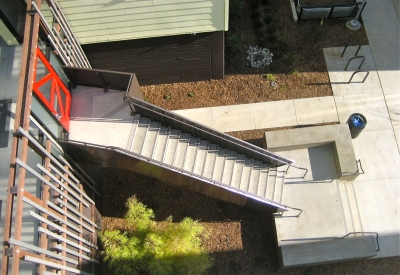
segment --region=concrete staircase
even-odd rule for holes
[[[246,157],[245,155],[189,134],[162,124],[147,117],[135,114],[132,128],[126,149],[140,155],[175,167],[180,169],[211,180],[223,183],[233,190],[240,190],[257,197],[280,203],[282,199],[282,194],[284,178],[284,171],[278,171],[276,167],[270,167],[270,165],[261,161]]]
[[[360,216],[358,204],[353,182],[344,180],[339,180],[335,183],[337,183],[338,192],[340,197],[343,216],[344,223],[345,227],[347,233],[356,232],[363,232],[363,228]]]

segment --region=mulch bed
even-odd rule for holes
[[[262,1],[269,4],[253,4],[258,1],[247,0],[243,9],[239,14],[231,15],[230,20],[229,31],[225,33],[227,47],[226,52],[226,77],[222,80],[217,80],[144,86],[142,90],[146,100],[163,108],[171,110],[218,106],[231,105],[302,98],[329,96],[333,94],[330,85],[313,85],[317,83],[330,83],[327,71],[322,49],[328,47],[341,47],[347,44],[368,44],[367,37],[363,28],[357,31],[350,31],[345,27],[346,20],[340,19],[323,20],[322,25],[320,20],[304,20],[294,23],[289,1],[278,0]],[[246,51],[249,46],[254,46],[263,44],[274,54],[272,64],[260,69],[252,68],[248,65]],[[243,38],[240,50],[230,54],[229,39],[234,35]],[[271,74],[277,85],[275,89],[265,74]],[[261,13],[256,19],[253,15],[254,8]],[[320,3],[326,3],[326,0],[314,0],[311,4]],[[258,22],[267,18],[268,25],[264,22],[260,27]]]

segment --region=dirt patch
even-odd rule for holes
[[[225,33],[226,41],[226,77],[222,80],[217,80],[157,85],[141,87],[146,100],[163,108],[171,110],[242,104],[290,99],[330,96],[332,94],[322,48],[343,46],[347,44],[368,44],[367,37],[363,28],[357,31],[350,31],[345,27],[346,20],[341,19],[309,20],[304,20],[294,23],[289,1],[256,1],[246,0],[238,13],[231,10],[229,31]],[[269,49],[273,54],[273,62],[268,66],[259,69],[251,68],[248,64],[246,51],[248,46],[263,46]],[[276,87],[272,86],[270,82],[276,82]],[[232,8],[237,0],[230,3]],[[232,51],[232,47],[237,50]]]

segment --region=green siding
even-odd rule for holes
[[[70,25],[75,35],[81,44],[87,44],[103,42],[155,37],[195,33],[209,32],[227,30],[228,26],[228,12],[229,0],[155,0],[153,1],[143,0],[57,0]]]

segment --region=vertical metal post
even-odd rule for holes
[[[39,24],[39,18],[38,14],[28,12],[32,9],[32,0],[27,0],[27,11],[25,25],[23,47],[21,63],[20,76],[15,117],[14,132],[22,125],[24,129],[29,130],[29,119],[32,96],[32,86],[34,78],[34,65],[36,61],[36,50],[38,38]],[[10,160],[10,169],[7,198],[6,215],[4,230],[3,248],[1,272],[2,275],[8,274],[9,264],[9,258],[5,252],[9,247],[8,241],[11,236],[11,230],[12,226],[14,198],[16,199],[16,208],[15,222],[14,239],[20,240],[21,236],[22,218],[22,209],[23,205],[22,198],[24,192],[25,174],[25,169],[19,167],[18,182],[18,190],[16,198],[10,193],[11,187],[16,186],[15,177],[16,179],[16,166],[15,159],[18,155],[19,148],[21,148],[20,159],[26,163],[27,158],[28,144],[28,139],[24,136],[20,142],[19,137],[12,137],[12,150]],[[16,245],[13,248],[12,271],[12,275],[18,275],[19,271],[20,251],[20,247]],[[41,0],[36,0],[37,6],[41,7]]]

